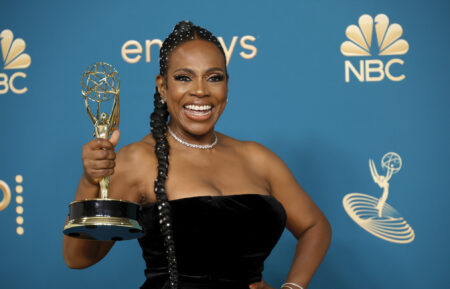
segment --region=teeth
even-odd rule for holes
[[[211,105],[200,105],[202,106],[196,105],[187,105],[184,107],[191,110],[202,111],[209,110],[211,109]]]

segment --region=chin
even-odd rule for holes
[[[200,136],[204,135],[208,133],[212,130],[214,130],[215,122],[212,118],[207,121],[196,121],[188,120],[182,123],[181,124],[181,128],[188,133],[195,136]]]

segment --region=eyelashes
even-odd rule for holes
[[[224,80],[225,78],[226,77],[222,74],[217,74],[212,76],[207,80],[210,80],[214,82],[219,82]]]
[[[183,82],[187,82],[191,80],[191,78],[186,75],[176,75],[172,78],[174,78],[174,80]]]
[[[179,74],[172,77],[176,81],[187,82],[192,81],[192,78],[190,76],[183,74]],[[212,82],[219,82],[224,80],[225,78],[226,77],[222,74],[215,74],[208,77],[207,81]]]

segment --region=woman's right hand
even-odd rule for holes
[[[98,184],[102,178],[113,174],[115,166],[116,155],[114,150],[120,138],[120,134],[119,130],[115,130],[112,134],[109,140],[105,139],[94,139],[84,145],[82,149],[82,159],[84,171],[76,192],[75,201],[79,201],[98,197],[99,188]],[[74,238],[64,235],[63,238],[63,257],[68,267],[80,269],[88,267],[100,261],[110,250],[114,243],[110,241],[97,241]],[[67,216],[66,222],[69,220]]]
[[[88,182],[94,185],[98,185],[98,184],[103,177],[109,176],[114,173],[115,164],[115,160],[116,156],[114,150],[119,140],[120,136],[120,130],[115,130],[112,134],[109,140],[97,138],[92,140],[84,145],[82,149],[82,159],[84,171],[83,176]]]

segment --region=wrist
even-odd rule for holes
[[[98,186],[98,182],[97,182],[92,178],[84,171],[83,170],[83,174],[81,180],[83,184],[83,185],[92,186]]]
[[[98,197],[100,189],[99,184],[91,180],[90,179],[87,175],[83,174],[80,180],[75,197],[76,201],[80,200],[96,198]]]

